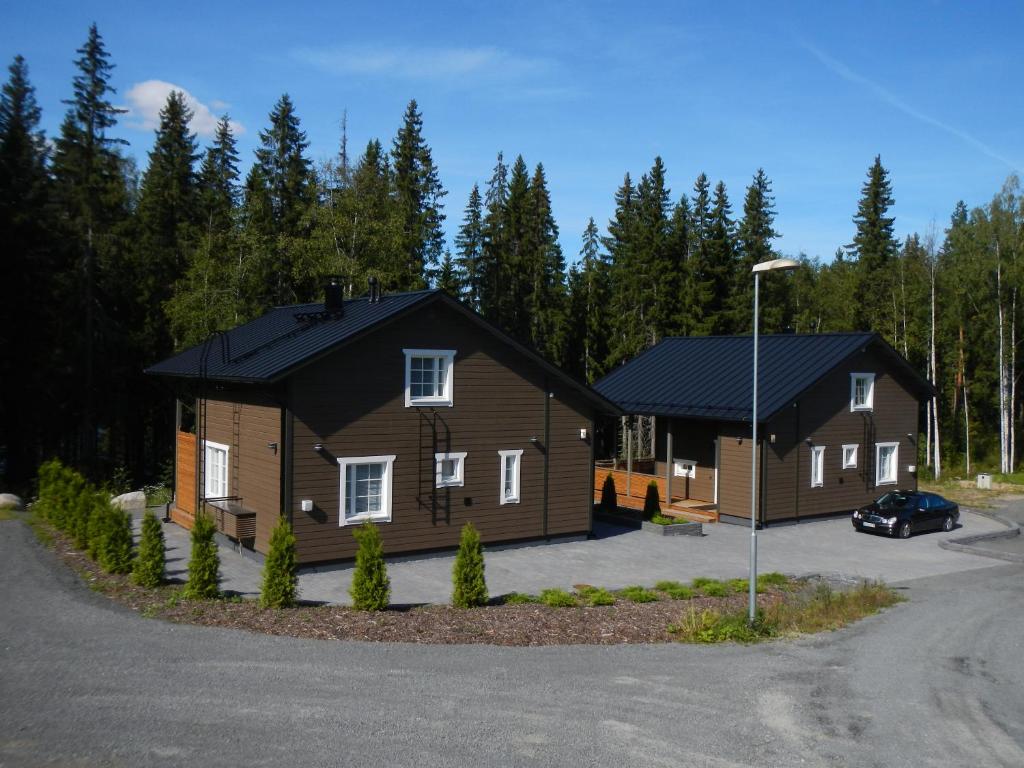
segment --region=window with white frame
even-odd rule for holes
[[[844,444],[842,448],[842,463],[843,469],[853,469],[857,468],[858,460],[858,444]]]
[[[894,442],[876,443],[876,485],[891,484],[896,484],[898,479],[898,443]]]
[[[437,488],[464,486],[464,465],[466,452],[447,452],[445,453],[435,453],[435,471],[436,479],[435,484]]]
[[[851,373],[851,383],[850,406],[851,411],[871,411],[873,408],[873,397],[875,374],[871,373]]]
[[[811,462],[810,479],[811,477],[811,487],[821,487],[824,483],[824,460],[825,446],[812,446],[810,454]]]
[[[377,521],[390,521],[392,508],[392,466],[396,456],[392,455],[378,456],[338,458],[340,470],[340,505],[339,522],[341,526],[370,520]]]
[[[453,406],[453,386],[454,350],[404,349],[405,361],[405,406],[434,405]]]
[[[681,459],[675,459],[673,462],[673,475],[677,477],[695,478],[696,461]]]
[[[505,450],[499,451],[500,463],[500,504],[518,503],[520,499],[520,467],[523,450]]]
[[[204,441],[205,466],[204,487],[204,497],[209,498],[222,498],[228,496],[228,460],[229,446],[209,441]]]

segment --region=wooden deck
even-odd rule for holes
[[[661,504],[661,513],[666,516],[700,522],[718,522],[719,518],[716,504],[702,500],[688,499],[673,494],[670,503],[666,503],[666,482],[664,477],[635,472],[629,475],[626,471],[597,467],[594,476],[594,501],[600,503],[606,476],[611,475],[615,483],[617,506],[628,509],[639,510],[643,509],[648,486],[652,481],[656,483]]]

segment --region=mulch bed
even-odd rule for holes
[[[428,644],[486,644],[508,646],[536,646],[581,644],[604,645],[671,642],[674,638],[667,628],[691,610],[699,611],[711,607],[729,609],[747,605],[745,594],[721,598],[696,597],[689,600],[673,600],[664,595],[658,602],[634,603],[620,597],[615,606],[556,608],[535,604],[490,606],[465,610],[441,605],[389,609],[381,612],[361,612],[345,606],[301,606],[290,609],[261,609],[254,600],[181,600],[180,585],[166,585],[153,590],[134,585],[128,576],[106,574],[62,533],[41,522],[48,530],[56,553],[93,589],[145,616],[176,622],[230,628],[283,636],[329,640],[404,642]],[[780,593],[760,594],[759,601],[766,602],[779,599]]]

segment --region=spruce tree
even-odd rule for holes
[[[700,325],[703,310],[695,302],[697,272],[696,261],[691,254],[691,211],[688,197],[684,194],[673,208],[667,241],[667,255],[666,262],[674,277],[666,282],[667,291],[675,292],[677,298],[673,312],[667,314],[663,321],[665,335],[691,335]]]
[[[735,234],[731,208],[724,183],[719,181],[715,187],[709,221],[703,244],[706,261],[704,265],[705,282],[708,288],[708,301],[705,306],[703,332],[710,334],[729,334],[735,332],[728,311],[728,302],[736,281],[737,266],[734,240]]]
[[[438,270],[435,287],[443,291],[452,297],[458,299],[462,297],[463,291],[463,284],[452,257],[450,251],[446,250],[445,255]]]
[[[185,597],[191,599],[203,599],[219,597],[220,565],[218,548],[215,539],[216,527],[211,515],[205,512],[199,512],[195,517],[190,537],[191,541],[191,549],[188,567],[188,576],[183,592]]]
[[[565,262],[558,240],[558,229],[552,212],[550,196],[542,163],[538,164],[530,181],[523,255],[520,268],[527,276],[523,292],[529,321],[528,343],[550,361],[561,365],[562,341],[561,333],[565,318]]]
[[[99,553],[98,561],[103,570],[109,573],[122,574],[130,573],[132,569],[133,551],[132,520],[129,512],[111,507],[107,501],[108,509],[104,515],[107,521],[106,534],[103,538]]]
[[[422,136],[422,117],[415,100],[410,100],[404,115],[403,123],[394,140],[391,155],[394,174],[396,199],[403,222],[404,245],[403,252],[404,263],[400,283],[394,287],[404,290],[421,288],[425,285],[427,275],[440,261],[444,241],[442,226],[444,219],[442,198],[446,195],[433,162],[431,151]]]
[[[281,516],[271,534],[268,551],[264,564],[262,575],[262,583],[259,602],[262,608],[286,608],[294,606],[297,596],[297,562],[295,548],[296,540],[288,520]]]
[[[452,577],[453,584],[452,605],[458,608],[470,608],[486,605],[488,601],[488,592],[485,577],[485,567],[482,544],[478,532],[471,522],[467,522],[461,530],[460,543],[453,566]]]
[[[509,175],[507,196],[502,213],[502,245],[498,267],[501,291],[497,297],[501,327],[517,340],[526,344],[530,343],[529,297],[534,277],[528,256],[528,237],[531,208],[530,178],[528,168],[523,158],[520,154],[514,162]]]
[[[578,361],[573,367],[573,373],[590,385],[605,373],[608,356],[608,340],[611,326],[609,312],[610,298],[608,264],[602,254],[599,231],[591,216],[583,235],[579,267],[571,271],[569,283],[570,303],[567,324],[570,329],[567,349],[564,357],[565,361]]]
[[[611,317],[612,329],[607,367],[612,368],[635,356],[644,346],[643,315],[637,299],[641,290],[639,276],[634,268],[637,248],[638,206],[636,191],[628,172],[615,195],[616,208],[613,219],[608,224],[608,234],[603,241],[610,260]]]
[[[482,254],[484,244],[483,221],[483,205],[478,185],[474,184],[465,209],[463,221],[455,238],[456,251],[455,264],[460,279],[465,289],[465,301],[475,310],[480,311],[481,292],[485,293]]]
[[[133,569],[133,579],[135,583],[143,587],[154,588],[161,585],[164,579],[166,554],[165,553],[165,539],[161,523],[152,511],[147,511],[143,517],[137,555]]]
[[[894,218],[886,215],[894,202],[888,173],[881,163],[880,156],[876,156],[862,188],[862,195],[853,221],[856,226],[856,235],[847,250],[857,260],[859,281],[855,300],[857,325],[860,330],[877,330],[891,337],[895,321],[892,310],[892,266],[900,248],[893,232]]]
[[[352,530],[358,545],[354,571],[349,591],[355,610],[372,611],[385,610],[389,604],[390,594],[390,585],[379,532],[376,526],[369,521]]]
[[[643,175],[637,187],[637,214],[636,237],[633,253],[633,269],[635,273],[635,296],[640,316],[638,329],[643,339],[643,347],[652,345],[665,335],[677,313],[679,276],[678,267],[669,248],[671,202],[670,191],[666,185],[665,167],[661,158],[657,156],[649,172]]]
[[[504,327],[505,293],[508,289],[504,280],[508,250],[505,225],[508,196],[508,169],[504,162],[503,155],[500,151],[484,197],[484,214],[481,225],[482,243],[479,270],[480,283],[478,292],[479,310],[484,317],[500,327]]]
[[[775,211],[770,182],[762,168],[758,170],[746,191],[743,208],[743,216],[736,231],[737,258],[736,280],[730,301],[731,325],[735,333],[751,333],[753,297],[753,281],[752,270],[755,264],[774,258],[772,241],[780,235],[774,228]],[[785,285],[782,275],[770,280],[761,280],[763,331],[780,331],[784,328],[782,320],[786,302],[783,292]]]

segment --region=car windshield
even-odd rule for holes
[[[883,508],[896,507],[903,507],[913,502],[913,496],[908,494],[897,492],[889,492],[880,497],[877,502],[878,506]]]

